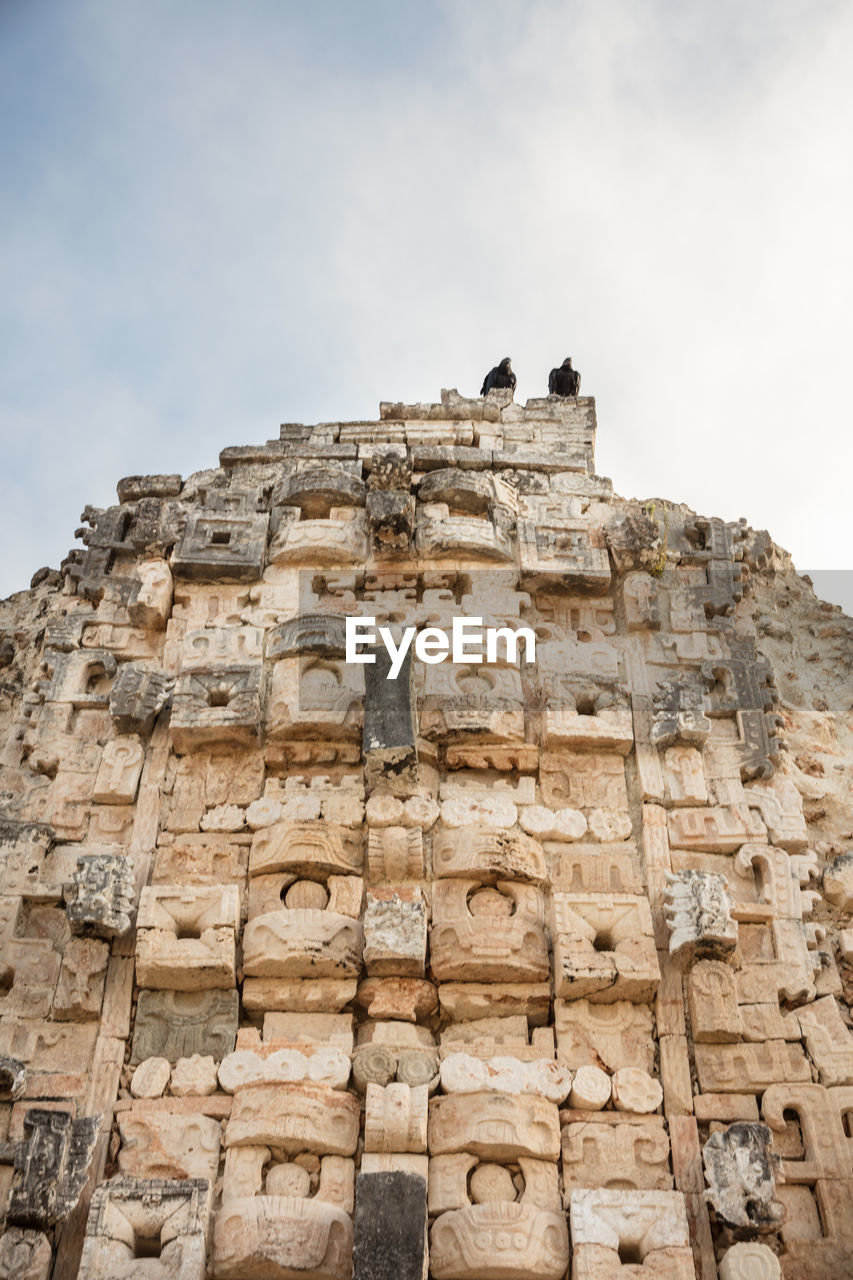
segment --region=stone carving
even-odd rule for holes
[[[368,1082],[365,1097],[365,1128],[364,1132],[365,1150],[372,1152],[403,1152],[424,1153],[427,1149],[427,1118],[428,1090],[426,1085],[412,1087],[402,1083],[394,1083],[384,1086]]]
[[[48,1280],[52,1262],[52,1253],[49,1239],[41,1232],[12,1228],[0,1236],[0,1280]]]
[[[693,1280],[694,1272],[684,1197],[680,1193],[665,1191],[627,1191],[607,1189],[578,1189],[571,1194],[570,1219],[573,1250],[573,1277],[577,1280],[593,1280],[597,1277],[618,1277],[622,1261],[640,1264],[651,1274],[663,1272],[675,1280]]]
[[[156,718],[168,703],[174,682],[165,672],[134,662],[127,662],[122,664],[109,695],[109,711],[116,732],[122,734],[138,734],[145,737],[152,731]]]
[[[62,1020],[82,1020],[99,1017],[109,958],[108,943],[92,938],[73,937],[67,942],[63,954],[62,963],[53,1001],[53,1017]]]
[[[530,1094],[557,1103],[564,1102],[572,1088],[572,1072],[562,1064],[545,1058],[526,1063],[508,1055],[484,1060],[464,1053],[451,1053],[443,1057],[441,1065],[441,1085],[445,1093],[477,1093],[491,1090],[508,1094]]]
[[[96,802],[106,804],[132,804],[135,799],[144,758],[143,748],[137,738],[125,737],[112,740],[105,747],[100,767],[95,782],[93,798]]]
[[[210,1183],[206,1179],[162,1180],[117,1177],[102,1184],[93,1193],[77,1280],[138,1280],[144,1265],[146,1280],[205,1280],[206,1242],[210,1212]]]
[[[541,844],[536,840],[512,830],[483,830],[475,828],[463,828],[455,831],[441,831],[433,839],[432,853],[434,876],[446,878],[475,878],[485,884],[505,880],[525,881],[534,884],[543,884],[546,878],[545,859]]]
[[[122,1146],[117,1159],[122,1174],[144,1179],[181,1178],[199,1178],[215,1180],[219,1166],[220,1121],[204,1115],[185,1115],[149,1110],[135,1110],[119,1114],[118,1123]]]
[[[393,890],[368,892],[364,917],[364,963],[369,974],[424,977],[427,942],[427,907],[420,887],[407,888],[400,885]]]
[[[274,910],[255,917],[248,922],[243,932],[243,967],[246,974],[253,977],[322,978],[357,976],[361,969],[364,944],[364,927],[360,922],[332,910],[304,909]]]
[[[179,675],[174,692],[170,724],[175,749],[180,753],[210,746],[252,747],[259,737],[261,721],[261,666],[260,662],[240,667],[228,667],[213,671],[191,670]]]
[[[436,1280],[487,1280],[491,1277],[535,1276],[539,1280],[561,1280],[568,1266],[569,1246],[565,1216],[521,1204],[495,1201],[445,1213],[436,1219],[430,1233],[430,1270]]]
[[[234,1050],[237,1032],[239,1000],[236,990],[179,991],[160,991],[142,990],[139,995],[130,1064],[135,1065],[150,1057],[162,1057],[171,1063],[194,1054],[210,1055],[219,1061]]]
[[[781,1170],[781,1159],[772,1151],[773,1135],[767,1124],[737,1123],[713,1133],[703,1147],[702,1156],[708,1189],[705,1196],[721,1220],[730,1226],[761,1232],[771,1232],[778,1228],[784,1215],[784,1206],[775,1198],[775,1181]]]
[[[25,1064],[12,1057],[0,1057],[0,1102],[15,1102],[24,1092],[27,1080],[27,1070]]]
[[[81,855],[78,859],[73,885],[66,892],[66,913],[72,933],[91,933],[104,938],[120,937],[127,933],[131,926],[136,890],[131,859],[123,854],[98,853]]]
[[[205,508],[189,513],[181,541],[172,556],[172,570],[176,577],[198,581],[253,581],[259,579],[263,568],[269,516],[252,512],[248,494],[209,491],[206,497]]]
[[[548,950],[544,927],[544,905],[541,890],[533,886],[503,880],[490,887],[475,880],[449,879],[435,881],[433,887],[433,926],[430,939],[432,973],[439,981],[536,982],[547,978],[549,970]]]
[[[562,1158],[563,1183],[568,1203],[577,1188],[616,1185],[627,1190],[671,1190],[673,1183],[670,1167],[670,1144],[662,1119],[655,1117],[634,1118],[607,1112],[561,1112]]]
[[[358,1141],[360,1108],[359,1101],[352,1095],[320,1085],[263,1082],[243,1085],[237,1090],[226,1130],[226,1146],[265,1145],[293,1154],[306,1151],[345,1156],[353,1156]]]
[[[557,999],[554,1004],[558,1057],[572,1068],[588,1065],[602,1066],[611,1072],[625,1066],[639,1066],[649,1073],[653,1071],[654,1057],[651,1009],[641,1004],[634,1004],[623,1000],[601,1005],[582,999],[567,1001]]]
[[[653,722],[650,735],[652,743],[659,747],[669,747],[678,742],[702,748],[711,731],[711,724],[704,712],[704,699],[702,689],[688,682],[672,680],[659,682],[653,693]]]
[[[326,821],[296,822],[289,821],[274,824],[256,832],[251,847],[249,870],[252,876],[281,871],[314,875],[343,874],[359,874],[363,864],[363,851],[359,837],[351,830]]]
[[[592,544],[589,525],[585,520],[568,518],[558,509],[544,509],[536,520],[523,519],[518,521],[519,551],[522,584],[525,590],[565,590],[588,591],[594,594],[606,594],[610,584],[611,574],[609,558],[606,547]]]
[[[782,1271],[779,1259],[776,1255],[766,1244],[752,1241],[737,1243],[727,1249],[720,1261],[719,1276],[721,1280],[781,1280]]]
[[[239,1049],[225,1057],[219,1067],[218,1076],[220,1085],[225,1092],[234,1093],[244,1085],[262,1081],[273,1082],[277,1081],[297,1083],[306,1082],[321,1084],[338,1089],[346,1088],[350,1073],[349,1055],[337,1046],[317,1044],[294,1048],[276,1048],[271,1045],[251,1050]]]
[[[215,1273],[224,1280],[249,1280],[253,1277],[276,1276],[309,1276],[321,1280],[348,1280],[352,1273],[353,1226],[348,1214],[329,1204],[292,1195],[265,1195],[256,1197],[229,1199],[217,1216],[213,1237]]]
[[[646,1001],[656,990],[660,977],[648,899],[633,895],[575,894],[554,890],[550,899],[550,925],[554,957],[555,994],[571,999],[585,997],[607,1002],[627,999],[638,1002]]]
[[[559,1125],[556,1105],[533,1095],[514,1095],[485,1091],[477,1093],[453,1094],[434,1098],[430,1104],[429,1127],[429,1149],[431,1155],[466,1151],[486,1159],[504,1162],[523,1156],[554,1161],[559,1157]]]
[[[235,939],[240,917],[240,895],[237,885],[222,886],[149,886],[142,889],[137,919],[136,972],[139,986],[176,991],[194,991],[211,988],[229,988],[235,984]]]
[[[731,904],[727,891],[727,880],[723,876],[687,870],[667,875],[667,887],[665,893],[665,919],[670,932],[669,953],[688,966],[700,959],[722,960],[731,955],[737,945],[738,925],[731,917]]]
[[[29,1108],[23,1120],[24,1139],[16,1148],[13,1143],[0,1150],[0,1162],[15,1161],[6,1214],[9,1225],[45,1230],[68,1216],[76,1205],[87,1178],[101,1122],[101,1116],[89,1116],[76,1121],[68,1111]]]

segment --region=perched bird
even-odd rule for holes
[[[509,357],[502,359],[499,365],[491,369],[485,378],[480,394],[485,395],[490,391],[496,389],[510,389],[514,392],[516,385],[516,377],[511,368],[511,361]]]
[[[565,397],[574,397],[579,394],[580,384],[580,374],[572,368],[572,357],[565,359],[560,367],[552,369],[549,375],[548,385],[549,395]]]

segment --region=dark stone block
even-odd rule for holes
[[[392,660],[383,644],[374,648],[375,662],[364,666],[365,678],[365,712],[363,738],[366,777],[369,785],[406,778],[415,781],[417,765],[416,730],[416,707],[413,681],[412,647],[407,653],[396,680],[387,678]]]
[[[426,1180],[413,1173],[389,1172],[358,1175],[356,1191],[354,1223],[354,1280],[420,1280],[424,1272],[427,1220],[427,1187]]]

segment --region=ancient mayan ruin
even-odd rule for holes
[[[0,1209],[0,1280],[845,1280],[853,1276],[853,812],[852,621],[819,600],[767,534],[665,501],[623,501],[595,470],[596,405],[588,396],[515,401],[504,389],[473,400],[443,391],[440,404],[381,404],[379,420],[282,426],[279,440],[223,449],[216,470],[122,479],[116,506],[83,511],[82,547],[0,606]],[[503,633],[492,659],[437,660],[456,617]],[[433,636],[400,656],[395,679],[378,627]],[[373,619],[377,640],[348,662],[349,619]],[[522,628],[535,636],[535,654],[507,639]]]

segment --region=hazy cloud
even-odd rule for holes
[[[213,464],[222,446],[275,437],[279,421],[375,417],[379,399],[436,399],[442,385],[475,394],[487,367],[510,352],[523,398],[543,392],[549,367],[571,353],[599,407],[599,467],[625,496],[664,496],[769,529],[803,568],[843,569],[849,561],[846,487],[851,473],[847,375],[851,338],[851,93],[853,10],[841,3],[560,3],[500,0],[441,3],[185,3],[34,0],[0,7],[0,116],[8,157],[0,200],[0,308],[4,548],[0,594],[25,586],[34,568],[65,555],[85,502],[110,503],[118,477],[137,471],[192,471]]]

